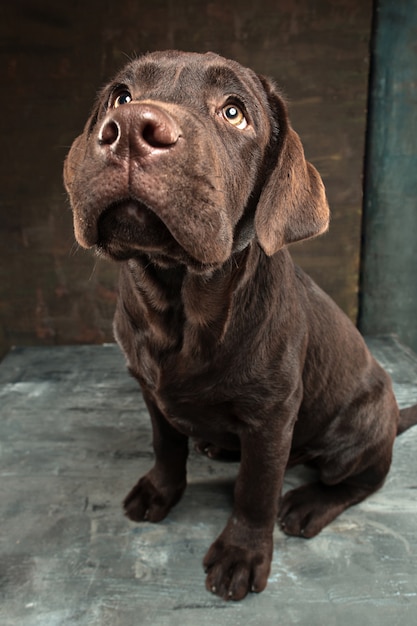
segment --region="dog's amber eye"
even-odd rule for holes
[[[127,104],[132,101],[132,97],[129,91],[125,90],[121,92],[119,92],[119,93],[114,99],[112,103],[112,108],[116,108],[125,104]]]
[[[244,114],[239,107],[233,104],[229,104],[224,106],[222,110],[222,114],[225,120],[237,128],[241,130],[245,129],[248,124],[246,118]]]

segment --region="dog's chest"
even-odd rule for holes
[[[258,382],[248,378],[249,369],[241,364],[253,359],[253,355],[246,354],[251,343],[247,336],[251,334],[244,323],[244,315],[236,313],[237,306],[234,289],[238,277],[229,278],[224,273],[204,281],[200,278],[176,276],[168,285],[167,277],[154,273],[151,280],[143,268],[135,277],[137,282],[133,285],[129,275],[124,282],[115,320],[116,337],[127,357],[130,370],[139,381],[146,395],[178,429],[190,436],[202,436],[206,433],[236,431],[241,420],[241,402],[249,402],[252,388]],[[255,393],[256,397],[263,397],[263,393]]]
[[[140,383],[146,395],[178,430],[191,437],[210,438],[215,441],[221,438],[222,444],[232,448],[236,447],[235,437],[230,434],[239,430],[240,412],[237,407],[237,402],[241,396],[232,385],[228,385],[228,376],[233,377],[233,370],[219,369],[218,358],[213,354],[211,359],[200,354],[194,355],[188,351],[174,352],[168,355],[155,353],[144,341],[140,349],[128,355],[131,370]]]

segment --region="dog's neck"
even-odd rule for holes
[[[164,268],[144,257],[130,260],[122,266],[120,285],[120,299],[123,305],[123,309],[135,326],[146,331],[150,341],[157,342],[165,345],[167,349],[182,349],[188,334],[193,336],[194,349],[200,344],[208,345],[221,341],[227,330],[233,299],[239,286],[248,279],[248,268],[254,255],[259,254],[259,250],[253,250],[251,246],[230,258],[221,268],[203,273],[196,273],[181,265],[168,268]]]

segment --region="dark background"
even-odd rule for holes
[[[326,185],[332,212],[331,232],[314,241],[292,247],[295,258],[356,322],[359,303],[364,168],[373,16],[373,3],[369,0],[211,0],[129,0],[109,1],[88,0],[61,3],[51,0],[4,2],[0,9],[0,161],[0,357],[13,345],[84,343],[112,341],[111,322],[116,296],[117,267],[109,262],[97,260],[92,253],[81,250],[74,242],[71,214],[62,183],[62,164],[73,138],[81,132],[98,89],[128,58],[150,50],[173,48],[198,51],[214,50],[274,78],[288,97],[292,122],[302,139],[308,159],[316,165]]]

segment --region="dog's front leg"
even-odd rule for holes
[[[152,421],[153,435],[153,444],[155,456],[155,462],[153,468],[139,480],[124,500],[125,514],[133,521],[143,521],[158,522],[165,518],[169,511],[180,499],[186,487],[186,465],[188,454],[188,438],[174,429],[154,403],[144,395]]]
[[[233,512],[224,530],[210,548],[203,563],[207,575],[206,588],[226,600],[239,600],[244,598],[248,592],[261,592],[266,586],[273,554],[273,531],[277,516],[278,503],[292,438],[293,420],[285,420],[275,425],[274,433],[269,426],[267,431],[249,432],[241,437],[241,463],[235,487],[235,499]]]

